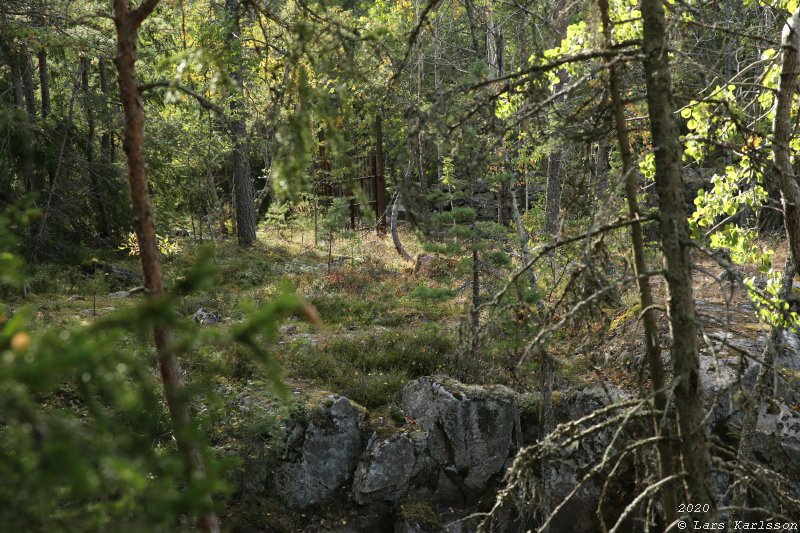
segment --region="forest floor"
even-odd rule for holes
[[[211,287],[182,297],[177,312],[188,319],[203,309],[208,321],[224,326],[242,320],[250,308],[263,304],[289,289],[313,304],[323,321],[319,327],[294,317],[284,322],[272,351],[294,400],[282,403],[276,395],[265,372],[245,347],[201,347],[198,354],[187,354],[184,365],[191,374],[206,361],[221,363],[229,372],[213,380],[224,405],[225,416],[216,421],[210,435],[213,444],[224,453],[242,458],[259,452],[265,435],[277,436],[285,420],[297,406],[329,393],[338,393],[365,407],[378,425],[404,424],[391,409],[402,387],[417,376],[440,374],[455,375],[470,382],[505,384],[520,392],[531,391],[538,383],[534,365],[517,367],[520,347],[506,338],[485,350],[485,360],[465,374],[459,332],[462,318],[469,307],[468,278],[454,259],[437,258],[419,272],[398,257],[390,237],[365,233],[355,242],[339,243],[330,260],[324,242],[314,247],[312,231],[260,231],[258,243],[244,252],[231,240],[215,242],[216,273]],[[556,388],[601,382],[633,391],[639,375],[632,362],[639,361],[643,350],[635,292],[623,293],[621,308],[606,310],[604,317],[555,333],[548,349],[562,361]],[[44,265],[31,272],[26,304],[33,307],[38,327],[80,325],[134,305],[142,296],[118,297],[117,290],[131,288],[113,284],[102,276],[81,274],[80,269]],[[730,290],[730,283],[716,279],[721,269],[708,261],[701,261],[696,276],[697,309],[707,339],[764,337],[764,331],[741,290]],[[177,241],[181,249],[163,263],[168,280],[174,280],[195,263],[201,248],[188,237]],[[121,251],[101,252],[99,258],[136,272],[139,260]],[[424,253],[413,233],[402,236],[411,254]],[[663,303],[666,294],[662,279],[655,278],[655,295]],[[147,352],[148,340],[132,333],[126,342],[137,343]],[[277,506],[274,511],[276,520],[286,520]],[[667,324],[662,316],[662,329],[665,340]],[[735,348],[721,355],[733,358]]]
[[[418,376],[443,373],[483,383],[501,383],[523,391],[536,384],[534,366],[517,366],[521,346],[505,339],[486,349],[485,360],[465,371],[458,330],[469,307],[468,278],[455,259],[437,258],[419,272],[397,255],[390,237],[364,231],[359,238],[337,244],[329,261],[327,246],[321,240],[315,248],[312,230],[259,230],[259,239],[252,249],[243,251],[230,239],[214,242],[216,274],[210,288],[181,297],[178,313],[188,318],[203,309],[211,323],[229,324],[241,320],[249,310],[268,301],[289,289],[315,306],[323,322],[319,327],[294,317],[283,323],[273,353],[283,369],[285,382],[296,392],[323,389],[341,394],[371,410],[388,406],[406,382]],[[622,295],[620,308],[610,309],[579,327],[553,333],[550,350],[563,361],[560,376],[564,383],[596,380],[599,369],[607,380],[626,387],[634,377],[618,371],[627,365],[607,365],[643,351],[635,292],[630,290]],[[127,287],[64,266],[44,264],[29,274],[30,291],[24,303],[33,307],[36,324],[42,327],[84,324],[130,306],[142,296],[120,297],[116,292]],[[707,337],[727,333],[756,336],[765,334],[743,292],[716,278],[722,269],[708,259],[696,262],[695,293],[700,320],[708,327]],[[264,379],[247,349],[231,347],[200,355],[225,362],[231,370],[231,384],[243,384]],[[196,262],[201,246],[188,237],[176,240],[181,249],[163,261],[167,280],[176,279]],[[118,250],[98,252],[98,258],[137,272],[138,259]],[[413,233],[401,235],[413,256],[424,252]],[[663,279],[656,277],[653,281],[655,298],[663,303],[667,297]],[[774,264],[781,264],[785,250],[778,250]],[[130,342],[147,343],[144,339],[131,337]]]

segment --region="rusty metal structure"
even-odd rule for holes
[[[350,226],[353,230],[373,227],[364,223],[366,219],[364,209],[374,210],[376,223],[374,227],[378,233],[384,233],[387,227],[386,208],[386,188],[385,181],[382,124],[382,119],[379,114],[375,120],[374,134],[375,140],[372,152],[366,155],[356,154],[334,159],[327,154],[324,136],[320,132],[319,145],[319,153],[312,166],[312,191],[319,204],[329,205],[332,198],[350,197]],[[317,216],[315,201],[315,228]],[[366,203],[358,199],[366,199]]]

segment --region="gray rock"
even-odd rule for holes
[[[561,449],[559,454],[549,461],[545,474],[552,502],[560,502],[566,498],[590,469],[599,462],[613,438],[617,427],[613,426],[594,433],[571,446]],[[596,513],[604,479],[600,477],[589,480],[564,506],[555,516],[551,524],[551,531],[568,531],[576,533],[589,533],[599,530]],[[611,386],[607,388],[589,387],[554,397],[554,416],[557,423],[579,419],[613,403],[625,399],[626,395],[622,391]],[[623,437],[617,444],[624,447],[627,439]],[[617,476],[624,477],[621,472],[617,472]],[[601,420],[596,418],[595,423]]]
[[[767,464],[775,471],[800,484],[800,414],[781,401],[773,408],[760,415],[753,438],[753,448],[754,454],[758,459]],[[776,411],[772,413],[768,411]]]
[[[298,332],[298,328],[296,324],[290,324],[282,326],[281,326],[279,331],[283,335],[288,335],[286,336],[294,335]]]
[[[109,293],[108,296],[110,298],[117,299],[122,298],[126,298],[129,296],[129,292],[124,290],[125,291],[120,291]]]
[[[514,393],[505,387],[488,388],[463,385],[453,380],[423,377],[409,383],[402,391],[401,407],[428,433],[425,443],[427,453],[441,469],[440,474],[471,491],[480,491],[485,488],[490,478],[502,471],[507,459],[516,452],[520,434],[519,414]]]
[[[359,463],[354,477],[353,490],[353,497],[358,504],[365,504],[373,501],[382,500],[392,502],[398,501],[408,490],[410,481],[416,465],[416,457],[414,444],[404,433],[398,433],[385,440],[381,440],[373,433],[363,458]]]
[[[199,324],[204,326],[209,325],[220,323],[222,319],[221,315],[217,312],[203,308],[199,308],[192,316],[192,320]]]
[[[364,448],[359,426],[364,420],[364,414],[346,398],[330,394],[323,403],[315,408],[307,421],[297,422],[287,429],[286,444],[287,448],[286,459],[277,467],[273,481],[276,493],[289,507],[302,509],[321,502],[329,498],[351,478]]]
[[[421,273],[425,271],[430,269],[433,265],[435,261],[435,257],[431,255],[427,254],[419,254],[416,259],[413,271],[414,274]]]
[[[416,522],[405,520],[399,520],[394,527],[394,533],[433,533],[440,530],[430,528],[423,524]]]

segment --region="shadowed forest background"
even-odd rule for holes
[[[710,529],[797,529],[800,518],[800,179],[797,172],[800,11],[797,0],[413,0],[393,1],[149,0],[3,0],[0,10],[0,522],[7,531],[120,531],[570,532]]]

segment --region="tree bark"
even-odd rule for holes
[[[518,233],[522,258],[525,265],[529,264],[532,258],[530,252],[529,246],[530,236],[524,226],[522,220],[516,196],[516,191],[512,191],[510,195],[512,204],[512,217]],[[527,272],[530,288],[533,292],[537,290],[537,282],[535,272],[533,268],[528,268]],[[542,305],[541,301],[537,299],[537,304],[540,308]]]
[[[98,62],[98,71],[100,84],[100,88],[104,98],[103,109],[103,131],[100,143],[102,155],[110,163],[114,163],[113,138],[113,132],[112,117],[110,107],[110,88],[108,82],[107,66],[106,59],[101,57]]]
[[[31,124],[36,123],[36,112],[35,89],[33,78],[33,69],[30,56],[27,50],[23,48],[19,53],[20,57],[20,66],[25,104],[26,111]]]
[[[95,166],[95,121],[89,83],[89,77],[90,63],[86,57],[81,57],[81,86],[87,123],[86,144],[86,159],[88,176],[92,187],[92,195],[99,219],[98,224],[98,232],[101,237],[106,238],[110,237],[110,219],[106,207],[101,183],[98,179],[97,170]]]
[[[487,63],[489,67],[490,76],[494,78],[499,78],[505,74],[505,44],[502,32],[496,23],[493,10],[490,10],[487,16],[486,35]],[[509,222],[509,184],[506,179],[502,179],[498,185],[497,194],[497,222],[505,227]]]
[[[424,122],[422,116],[417,116],[416,125],[416,141],[417,169],[419,177],[420,191],[420,217],[426,232],[428,231],[427,227],[429,220],[429,212],[428,199],[429,185],[426,166],[425,149],[425,137],[423,131]],[[417,98],[417,108],[422,109],[424,100],[424,85],[425,63],[424,42],[423,38],[424,30],[421,30],[416,40],[417,54],[416,82]],[[416,24],[421,24],[421,11],[420,0],[415,0],[414,4]]]
[[[778,173],[784,211],[784,222],[795,272],[800,266],[800,185],[792,164],[789,146],[793,127],[791,109],[794,94],[797,88],[797,79],[800,74],[800,62],[797,57],[800,50],[800,8],[798,8],[787,21],[783,30],[781,46],[783,55],[772,130],[774,163]]]
[[[604,138],[597,142],[597,150],[594,163],[595,185],[595,197],[599,205],[602,206],[610,196],[608,175],[609,171],[608,148],[608,141]]]
[[[42,119],[47,119],[51,112],[51,105],[49,85],[49,72],[47,60],[47,51],[43,47],[38,53],[38,60],[40,84],[41,112]]]
[[[155,8],[159,0],[145,0],[134,10],[130,12],[127,0],[113,0],[114,19],[116,30],[118,56],[115,58],[121,102],[123,106],[125,122],[124,147],[127,156],[128,180],[130,189],[133,221],[139,247],[145,290],[149,298],[161,298],[164,294],[164,283],[156,240],[153,210],[146,181],[143,132],[144,124],[144,111],[141,102],[135,65],[138,33],[141,23]],[[205,468],[199,448],[188,434],[191,427],[191,413],[185,398],[185,386],[177,356],[170,345],[172,336],[170,328],[163,324],[156,324],[153,331],[159,366],[177,445],[185,463],[187,479],[204,475]],[[219,532],[218,520],[209,500],[198,520],[199,527],[204,531]]]
[[[560,207],[562,191],[561,173],[563,150],[558,146],[548,157],[545,206],[545,231],[550,237],[555,238],[558,232],[560,215]],[[567,26],[567,4],[565,0],[558,0],[554,6],[556,37],[558,42],[565,37]],[[555,92],[560,89],[566,79],[566,73],[562,70],[559,74],[561,81],[556,87]]]
[[[398,253],[404,260],[413,262],[414,258],[407,252],[400,239],[398,231],[398,219],[399,207],[401,200],[401,188],[410,182],[412,171],[414,158],[413,151],[409,156],[408,166],[406,171],[404,183],[399,184],[398,189],[392,208],[390,219],[390,230],[395,247]]]
[[[20,64],[25,105],[28,122],[28,141],[24,148],[24,172],[26,176],[26,180],[30,183],[30,190],[42,194],[45,186],[43,178],[43,174],[36,172],[35,163],[36,156],[35,152],[36,126],[37,117],[35,95],[36,90],[33,79],[33,68],[30,55],[27,49],[23,48],[20,52]]]
[[[616,65],[612,63],[608,71],[609,91],[612,104],[618,145],[622,161],[622,171],[625,182],[625,190],[629,216],[633,222],[630,226],[630,232],[634,263],[634,273],[636,277],[643,323],[645,347],[645,356],[651,378],[654,410],[661,415],[654,418],[654,432],[659,439],[657,447],[659,466],[659,473],[662,479],[672,476],[675,472],[672,425],[671,418],[665,415],[668,404],[665,378],[658,335],[656,311],[653,307],[653,301],[650,283],[647,273],[646,255],[642,227],[639,221],[640,211],[637,198],[639,177],[630,143],[620,85],[619,76]],[[678,499],[675,484],[670,482],[661,489],[662,506],[667,525],[677,521]],[[606,48],[611,48],[613,44],[609,14],[608,0],[598,0],[602,22]],[[599,153],[598,161],[607,158],[607,153]],[[603,152],[608,148],[604,141],[599,148]]]
[[[30,86],[30,74],[25,74],[25,66],[23,62],[24,53],[10,48],[7,52],[11,73],[13,98],[15,107],[19,112],[19,122],[18,131],[21,138],[20,147],[22,167],[22,178],[25,191],[30,192],[39,190],[35,182],[34,171],[33,130],[33,122],[35,118],[35,113],[31,113],[30,105],[31,99],[27,93]]]
[[[256,231],[253,186],[251,176],[243,88],[244,72],[241,61],[242,48],[240,39],[241,33],[239,14],[240,0],[225,0],[225,8],[229,30],[227,36],[230,51],[234,52],[236,59],[231,74],[238,93],[230,101],[231,120],[230,129],[234,146],[233,157],[233,170],[234,202],[237,238],[240,245],[245,246],[252,245],[256,239]]]
[[[682,176],[682,150],[673,114],[670,67],[668,57],[663,0],[642,0],[644,71],[646,80],[648,111],[655,155],[656,185],[659,202],[661,236],[665,275],[669,295],[668,308],[672,344],[671,355],[673,374],[674,401],[677,413],[681,456],[688,502],[709,504],[710,512],[693,513],[694,518],[703,522],[711,522],[716,513],[716,502],[712,491],[708,443],[705,429],[701,382],[699,377],[696,320],[689,249],[689,234]]]
[[[559,225],[561,194],[561,150],[558,149],[549,155],[548,160],[546,189],[545,224],[545,231],[550,237],[555,238],[558,231]]]
[[[468,17],[471,39],[475,55],[480,57],[481,53],[481,49],[479,44],[476,18],[474,4],[472,0],[464,0],[466,10]]]

